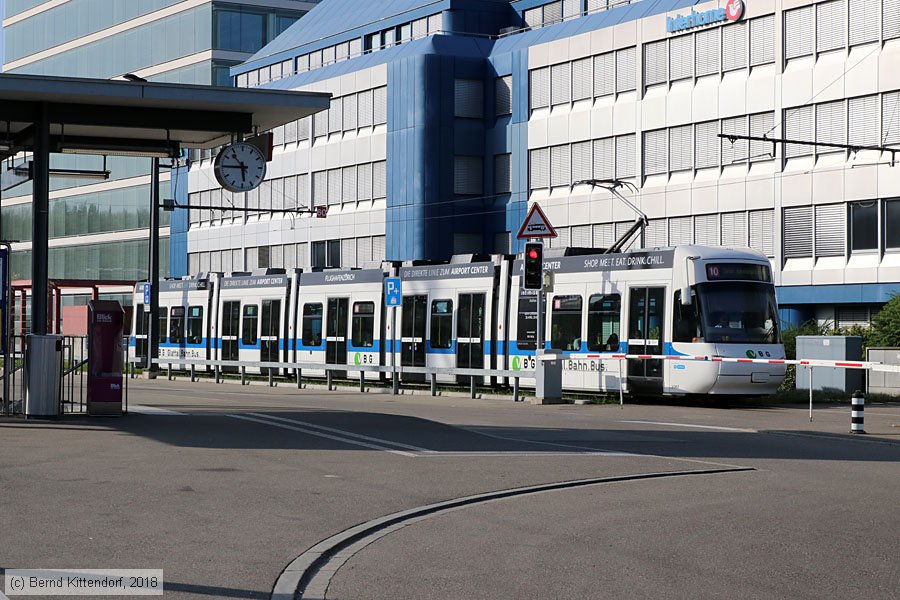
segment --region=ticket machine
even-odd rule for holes
[[[122,415],[124,350],[124,312],[119,302],[93,300],[88,303],[88,358],[87,401],[88,415],[117,416]]]

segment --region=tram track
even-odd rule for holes
[[[754,467],[730,467],[724,468],[681,471],[670,471],[573,480],[506,489],[452,499],[390,514],[352,527],[319,542],[299,556],[284,569],[274,584],[270,600],[325,600],[330,582],[340,568],[356,554],[374,542],[394,532],[431,517],[482,504],[528,495],[573,489],[589,486],[668,478],[711,475],[756,471]]]

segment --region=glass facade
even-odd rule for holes
[[[50,200],[49,225],[51,238],[135,230],[149,227],[150,213],[148,209],[150,190],[148,184],[126,188]],[[29,242],[32,237],[32,206],[28,203],[2,208],[2,238]],[[160,224],[163,228],[169,225],[171,212],[160,211]],[[160,198],[169,197],[169,182],[160,182]]]
[[[94,280],[138,280],[147,277],[149,246],[149,240],[130,240],[98,244],[53,248],[49,249],[49,278],[58,278]],[[11,262],[12,280],[31,280],[31,251],[14,252]],[[160,273],[169,273],[169,247],[168,238],[160,237]]]
[[[187,56],[211,48],[211,34],[210,27],[212,6],[207,4],[123,32],[48,58],[12,69],[8,72],[44,75],[57,75],[64,74],[76,77],[110,78]],[[11,48],[7,44],[7,53],[11,54]]]
[[[301,17],[314,2],[296,2],[297,10],[218,2],[186,3],[181,0],[70,0],[58,4],[43,0],[8,0],[5,4],[6,19],[44,4],[50,8],[4,27],[3,43],[5,72],[39,75],[108,78],[143,70],[211,50],[252,53],[257,51]],[[49,252],[49,275],[53,278],[115,280],[142,279],[148,276],[148,240],[121,240],[120,232],[146,231],[150,221],[148,177],[151,161],[144,158],[108,157],[105,162],[113,180],[141,177],[140,184],[113,190],[92,191],[98,187],[98,180],[51,178],[50,191],[71,190],[78,194],[50,200],[49,222],[51,239],[69,238],[63,243],[77,242],[75,236],[94,235],[101,242],[53,247]],[[229,68],[239,62],[206,55],[195,63],[146,76],[154,82],[232,86]],[[29,182],[4,192],[4,207],[0,210],[3,238],[26,242],[32,239],[32,207],[29,201],[33,185]],[[51,158],[52,168],[100,170],[105,166],[101,156],[54,154]],[[11,264],[13,279],[31,279],[31,251],[15,251]],[[169,238],[163,238],[160,245],[161,274],[169,275]],[[160,198],[173,197],[168,182],[161,182]],[[169,226],[171,213],[160,211],[160,225]],[[52,55],[29,62],[28,58],[42,51]],[[134,27],[127,23],[139,17],[150,21]],[[124,24],[124,30],[107,36],[111,27]],[[75,47],[57,51],[58,46],[72,42]],[[22,60],[22,64],[10,69],[7,63]],[[83,44],[85,36],[100,38]]]
[[[65,3],[7,27],[4,33],[7,38],[7,46],[6,61],[12,61],[35,53],[100,31],[129,20],[178,3],[181,0],[142,0],[138,2],[131,0],[70,0]]]

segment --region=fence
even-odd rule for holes
[[[87,336],[61,336],[62,340],[59,398],[59,414],[74,414],[86,412],[86,400],[85,385],[88,357]],[[25,360],[24,344],[26,336],[17,335],[10,338],[10,365],[8,398],[3,398],[2,415],[24,414],[26,388],[24,364]],[[129,362],[127,338],[123,338],[123,346],[125,350],[125,365]],[[124,392],[124,406],[127,413],[128,396],[127,377]],[[5,378],[8,374],[4,373],[0,377]]]

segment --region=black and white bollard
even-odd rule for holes
[[[851,434],[865,434],[864,425],[864,409],[865,399],[863,393],[860,391],[855,391],[851,399],[852,406],[851,419]]]

